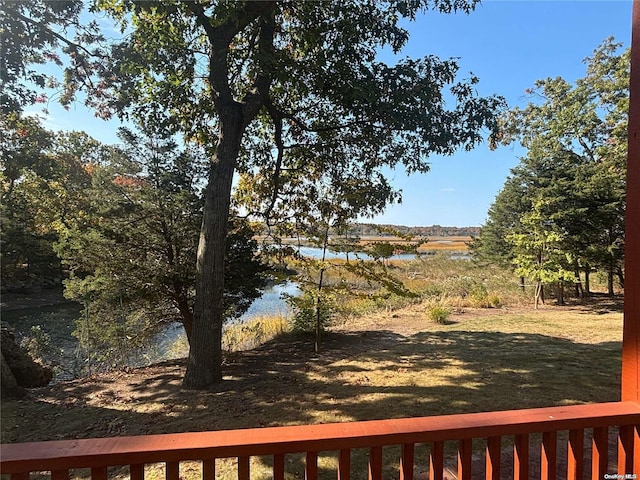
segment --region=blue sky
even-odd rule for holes
[[[480,78],[478,92],[482,95],[496,93],[505,97],[510,107],[526,105],[525,89],[531,87],[536,79],[560,76],[571,82],[585,75],[585,66],[582,62],[606,37],[613,36],[625,46],[630,46],[631,18],[631,1],[508,1],[488,0],[469,15],[443,15],[431,12],[422,16],[410,25],[411,38],[403,54],[414,57],[432,53],[442,57],[459,57],[460,73],[472,72]],[[512,168],[525,152],[516,145],[490,151],[485,143],[470,152],[461,152],[451,157],[431,157],[431,171],[426,174],[408,177],[401,171],[395,171],[393,184],[403,190],[403,204],[388,208],[386,213],[374,219],[374,223],[389,223],[405,225],[422,225],[471,226],[484,224],[488,209]]]
[[[582,62],[606,37],[613,36],[625,46],[630,46],[631,24],[631,1],[524,1],[486,0],[470,15],[460,14],[446,15],[429,11],[407,25],[411,37],[401,56],[418,57],[434,53],[442,58],[459,57],[460,75],[462,79],[471,72],[480,78],[478,93],[484,96],[495,93],[505,97],[510,107],[526,105],[525,89],[531,87],[536,79],[560,76],[571,82],[585,74],[585,66]],[[502,147],[492,152],[485,143],[470,152],[460,152],[450,157],[430,157],[431,171],[425,174],[407,177],[402,170],[391,172],[392,184],[403,191],[403,204],[387,208],[386,213],[368,221],[404,225],[478,226],[484,223],[487,210],[523,151],[517,146]],[[47,128],[67,130],[84,130],[103,142],[115,143],[117,123],[96,119],[79,104],[68,112],[50,103],[50,116],[46,121]],[[391,56],[385,52],[382,58],[391,60]]]

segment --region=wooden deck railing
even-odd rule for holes
[[[70,469],[90,467],[92,479],[107,479],[107,466],[129,466],[130,477],[135,480],[144,478],[144,464],[166,462],[166,477],[171,480],[179,480],[179,462],[190,460],[202,461],[203,479],[215,479],[216,459],[237,457],[237,477],[242,480],[249,479],[250,456],[273,456],[273,479],[283,479],[285,474],[285,455],[306,452],[305,479],[315,479],[318,475],[318,452],[338,451],[337,476],[339,480],[349,480],[351,473],[350,459],[352,448],[369,448],[368,473],[369,479],[382,479],[382,447],[396,445],[402,446],[398,462],[401,480],[414,479],[414,465],[422,465],[430,470],[429,479],[443,479],[445,452],[444,441],[458,441],[457,478],[462,479],[478,478],[477,455],[473,455],[473,439],[486,439],[484,475],[487,479],[500,479],[505,436],[513,436],[513,479],[533,479],[529,470],[531,445],[529,435],[541,433],[540,450],[540,478],[546,479],[565,478],[565,472],[557,472],[557,465],[566,465],[566,479],[580,479],[584,478],[585,430],[590,429],[592,478],[602,480],[640,474],[640,404],[635,402],[612,403],[390,420],[208,432],[202,432],[0,445],[0,474],[11,474],[11,480],[27,479],[30,472],[50,471],[52,480],[68,479]],[[617,465],[610,465],[609,437],[615,426],[618,440]],[[567,459],[557,459],[561,446],[558,440],[560,431],[567,431]],[[416,444],[430,443],[428,458],[418,458],[414,455]]]

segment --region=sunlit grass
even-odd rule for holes
[[[222,345],[224,350],[229,351],[236,351],[249,350],[267,342],[279,336],[291,331],[291,325],[288,319],[282,315],[261,315],[242,322],[226,325],[223,331]]]

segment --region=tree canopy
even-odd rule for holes
[[[596,267],[609,273],[609,292],[613,294],[613,277],[615,273],[622,277],[624,229],[626,136],[628,105],[629,50],[620,53],[620,45],[607,38],[586,61],[586,75],[572,85],[560,77],[538,80],[531,91],[532,101],[523,109],[515,108],[502,117],[502,142],[507,143],[519,141],[528,151],[513,170],[489,211],[488,218],[473,246],[475,257],[517,264],[520,272],[533,271],[538,258],[525,269],[525,258],[534,251],[524,252],[524,235],[534,233],[532,221],[554,239],[554,246],[564,259],[560,261],[557,255],[547,279],[568,280],[567,271],[573,271],[576,279],[580,271],[585,272],[588,292],[588,273]]]

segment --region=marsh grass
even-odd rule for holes
[[[427,307],[426,312],[429,319],[434,322],[440,324],[446,324],[451,314],[451,308],[441,304],[435,304]]]
[[[324,275],[325,284],[329,287],[342,283],[349,286],[339,297],[338,323],[356,316],[367,315],[380,311],[391,312],[417,303],[435,301],[456,311],[469,307],[480,308],[499,308],[505,305],[524,305],[531,302],[530,295],[521,290],[518,277],[508,270],[495,267],[482,266],[467,260],[453,259],[448,253],[439,253],[432,255],[418,257],[414,260],[391,261],[387,268],[388,273],[403,283],[412,295],[399,295],[391,293],[343,268],[344,260],[332,260]]]
[[[222,346],[225,351],[231,352],[249,350],[257,347],[282,335],[291,331],[291,324],[288,318],[282,315],[264,315],[255,317],[250,320],[232,324],[225,325],[223,332]]]

